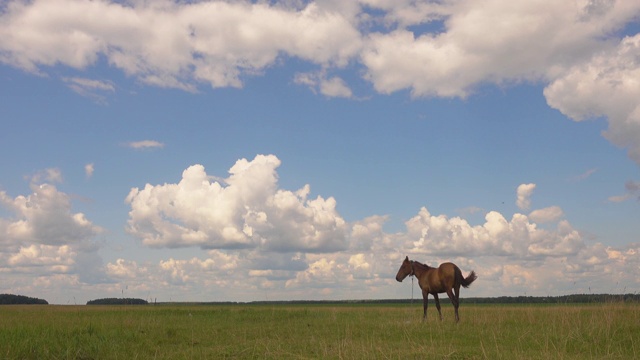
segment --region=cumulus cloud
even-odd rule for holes
[[[94,239],[103,229],[89,221],[83,213],[73,212],[69,195],[58,190],[54,185],[36,182],[43,178],[37,174],[31,182],[31,194],[11,197],[5,191],[0,192],[0,205],[13,215],[7,218],[0,218],[0,272],[6,274],[8,280],[15,274],[29,274],[32,278],[44,277],[57,280],[50,285],[55,288],[56,284],[67,283],[92,283],[106,280],[101,270],[101,258],[97,255],[98,247]],[[61,176],[59,172],[46,171],[39,174],[49,174],[45,177],[56,179]]]
[[[630,157],[640,164],[640,125],[638,105],[638,58],[640,35],[636,34],[620,39],[617,33],[640,15],[640,3],[633,1],[559,1],[555,2],[494,0],[471,0],[436,2],[403,0],[393,2],[368,0],[348,2],[324,1],[295,2],[287,1],[257,2],[199,1],[130,2],[75,0],[40,0],[27,2],[14,0],[7,3],[0,14],[0,62],[32,72],[46,74],[51,67],[59,64],[81,70],[93,66],[103,57],[109,65],[145,84],[194,92],[204,83],[214,87],[241,87],[246,79],[292,58],[305,62],[318,69],[295,75],[294,82],[308,86],[315,92],[332,97],[353,97],[352,87],[341,77],[324,75],[354,65],[377,92],[385,94],[408,89],[413,96],[468,97],[480,85],[489,83],[501,86],[525,81],[548,84],[544,92],[549,104],[576,121],[605,116],[610,124],[605,136],[609,141],[628,150]],[[100,102],[116,89],[111,81],[72,77],[63,79],[74,91]]]
[[[211,182],[202,165],[194,165],[184,171],[180,182],[176,184],[153,185],[147,184],[143,189],[133,188],[125,201],[131,205],[128,231],[133,235],[142,239],[144,244],[156,247],[175,247],[198,246],[204,248],[258,248],[279,252],[301,251],[320,252],[336,251],[346,248],[346,222],[337,213],[335,199],[318,197],[309,200],[310,186],[306,186],[296,191],[278,190],[276,169],[281,161],[273,155],[258,155],[252,160],[241,159],[229,170],[230,176],[222,184],[216,181]]]
[[[371,34],[361,54],[368,76],[378,91],[386,93],[409,88],[414,96],[467,96],[477,84],[484,82],[502,83],[525,80],[537,80],[555,77],[566,67],[595,51],[607,49],[608,44],[601,39],[626,22],[631,21],[638,12],[640,7],[626,2],[611,2],[596,12],[586,3],[542,3],[535,1],[512,2],[488,1],[464,1],[413,7],[426,21],[443,20],[443,32],[420,34],[406,27],[399,27],[389,32],[378,32]],[[395,12],[395,17],[399,23],[415,24],[418,20],[412,19],[410,14],[400,16]],[[406,3],[397,7],[384,3],[383,8],[407,9]]]
[[[522,184],[518,186],[517,191],[517,196],[516,205],[522,210],[526,210],[530,208],[531,204],[530,198],[533,192],[536,187],[536,184],[531,183],[529,184]]]
[[[3,236],[8,243],[15,245],[27,243],[33,243],[47,245],[81,244],[99,233],[101,229],[93,224],[81,213],[72,213],[70,200],[68,195],[57,190],[55,186],[49,184],[31,185],[33,193],[27,196],[19,196],[12,198],[4,192],[0,192],[0,203],[16,215],[14,219],[7,221],[6,226],[3,230]]]
[[[54,67],[60,65],[83,71],[101,60],[141,83],[196,92],[202,84],[214,87],[241,87],[243,82],[293,58],[312,68],[296,75],[293,81],[326,96],[353,97],[352,86],[335,73],[354,66],[379,94],[407,90],[414,96],[467,97],[481,84],[507,84],[528,81],[546,84],[544,94],[549,105],[576,121],[605,117],[610,125],[604,134],[609,141],[628,150],[630,157],[640,164],[638,95],[640,34],[618,38],[617,32],[640,15],[640,3],[633,1],[586,1],[562,2],[471,0],[440,2],[363,0],[358,2],[309,2],[141,1],[37,0],[5,2],[0,8],[0,62],[38,74],[55,75]],[[248,292],[286,282],[287,289],[305,295],[314,279],[320,279],[315,295],[346,288],[371,292],[375,287],[384,287],[405,253],[423,257],[431,263],[452,259],[467,267],[475,267],[481,275],[479,282],[491,279],[510,286],[511,291],[544,290],[545,283],[586,281],[625,272],[637,284],[638,245],[617,248],[585,244],[557,206],[511,215],[488,211],[482,225],[472,226],[464,218],[430,214],[426,207],[406,223],[406,231],[391,235],[382,229],[387,217],[374,215],[347,224],[338,214],[335,198],[310,198],[310,186],[295,190],[279,189],[277,179],[278,158],[267,156],[237,162],[226,180],[215,181],[198,164],[185,170],[179,183],[133,188],[126,200],[131,207],[127,230],[148,246],[213,248],[205,258],[168,258],[152,265],[128,259],[113,260],[106,268],[111,277],[125,281],[146,277],[150,283],[199,287],[209,284],[222,291],[232,283]],[[0,264],[4,273],[10,271],[9,262],[22,271],[47,268],[53,275],[33,280],[37,285],[77,284],[81,278],[70,276],[80,264],[79,258],[95,260],[92,256],[79,256],[99,230],[83,214],[71,212],[68,196],[50,184],[63,182],[60,170],[51,169],[33,176],[31,195],[13,198],[1,192],[2,205],[15,216],[0,219]],[[113,94],[118,86],[110,81],[79,76],[61,78],[70,88],[86,97]],[[518,186],[516,205],[528,211],[535,183]],[[630,180],[624,194],[610,198],[611,202],[638,198],[637,185]],[[251,270],[252,278],[224,280],[234,266]],[[162,149],[163,143],[151,140],[126,144],[135,149]],[[203,273],[221,275],[210,278],[198,275]]]
[[[136,261],[131,261],[120,258],[113,263],[108,263],[106,266],[106,273],[110,276],[117,278],[126,279],[135,279],[139,278],[147,273],[147,268],[143,266],[139,266]]]
[[[533,221],[537,223],[543,223],[554,222],[560,219],[564,214],[561,208],[557,206],[553,206],[545,208],[534,210],[529,214],[529,218]]]
[[[535,258],[541,255],[548,256],[564,256],[576,253],[584,244],[579,232],[572,228],[568,222],[559,222],[556,229],[551,231],[540,228],[525,215],[516,213],[509,221],[500,213],[491,210],[485,217],[485,224],[472,226],[464,219],[457,217],[449,218],[443,215],[433,216],[426,208],[422,208],[418,214],[407,222],[407,233],[400,237],[412,253],[457,256],[484,256],[488,255],[524,258]]]
[[[41,67],[59,64],[81,69],[94,64],[100,56],[104,56],[110,64],[148,84],[194,91],[197,83],[203,82],[215,87],[241,86],[241,76],[255,74],[273,64],[282,53],[320,64],[343,66],[357,52],[360,42],[359,31],[338,11],[312,2],[299,9],[262,3],[211,1],[187,3],[169,1],[121,3],[108,1],[45,0],[26,3],[13,0],[5,7],[0,29],[0,60],[28,71],[39,72]]]
[[[242,75],[256,74],[274,64],[284,55],[301,59],[326,68],[341,67],[358,60],[365,66],[366,76],[380,92],[386,93],[409,88],[415,95],[466,96],[474,85],[488,81],[496,83],[553,78],[565,69],[596,52],[610,49],[610,42],[603,40],[637,16],[640,6],[631,2],[599,2],[599,7],[587,2],[542,4],[536,1],[524,1],[513,4],[507,1],[464,1],[436,3],[410,1],[308,2],[294,6],[289,2],[256,3],[211,1],[188,3],[170,1],[121,3],[108,1],[41,0],[28,3],[13,1],[6,6],[0,31],[1,61],[31,71],[42,71],[41,67],[59,64],[80,68],[93,65],[100,56],[105,56],[111,65],[151,85],[181,88],[193,91],[201,81],[216,87],[242,86]],[[78,78],[77,85],[111,91],[111,84]],[[439,31],[421,34],[411,26],[441,22]],[[330,78],[327,84],[346,91],[339,78]],[[384,24],[385,31],[367,32],[381,27],[368,25]]]
[[[34,267],[41,268],[46,272],[63,273],[70,272],[70,268],[74,263],[73,259],[78,255],[72,251],[70,246],[66,245],[61,246],[41,245],[33,244],[27,247],[21,247],[18,252],[9,256],[7,264],[14,269],[22,269]]]
[[[179,287],[200,294],[203,286],[216,290],[223,301],[230,286],[249,300],[263,295],[270,299],[366,298],[390,296],[389,289],[395,289],[394,275],[404,255],[434,265],[446,261],[455,261],[466,273],[474,268],[481,276],[480,281],[499,283],[503,293],[548,295],[562,287],[580,290],[590,286],[607,287],[610,273],[628,268],[635,248],[624,249],[587,244],[579,231],[563,218],[563,210],[557,206],[534,210],[529,215],[516,213],[508,218],[496,211],[488,211],[482,224],[472,225],[464,218],[433,214],[425,207],[405,223],[405,230],[394,233],[384,232],[384,225],[389,217],[376,215],[352,222],[345,222],[335,210],[335,200],[309,199],[309,185],[295,191],[280,189],[277,183],[279,159],[272,155],[258,155],[252,160],[240,159],[230,170],[228,179],[215,181],[198,165],[186,168],[179,183],[151,186],[132,190],[126,200],[131,206],[128,230],[150,247],[199,247],[207,250],[208,256],[183,259],[172,257],[154,264],[145,264],[146,272],[135,269],[141,265],[119,260],[108,265],[109,271],[123,281],[128,281],[127,274],[136,273],[163,288]],[[528,199],[535,184],[525,184],[518,194]],[[632,268],[627,276],[621,276],[619,280],[634,283],[638,270]],[[490,291],[474,295],[491,296]]]
[[[640,35],[624,38],[616,48],[596,53],[588,62],[571,67],[563,76],[556,79],[545,89],[544,93],[549,104],[577,122],[604,116],[608,119],[609,127],[604,133],[605,137],[617,146],[628,149],[629,156],[640,165],[640,104],[637,99],[640,98],[640,85],[636,80],[640,75]]]

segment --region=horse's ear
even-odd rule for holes
[[[407,255],[405,261],[409,261],[408,257]]]

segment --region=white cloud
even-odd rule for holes
[[[529,218],[533,221],[537,223],[543,223],[554,222],[560,219],[564,214],[561,208],[557,206],[553,206],[545,208],[534,210],[529,214]]]
[[[388,220],[388,216],[371,216],[359,221],[357,221],[351,224],[350,245],[350,249],[356,251],[367,251],[375,246],[379,246],[384,243],[385,235],[383,228],[384,223]]]
[[[640,182],[630,181],[625,182],[625,188],[626,192],[622,195],[612,196],[607,199],[611,202],[623,202],[635,198],[640,201]]]
[[[111,81],[107,80],[103,81],[76,77],[71,78],[65,78],[63,79],[67,86],[79,95],[92,99],[98,103],[105,104],[106,102],[106,94],[115,92],[115,86]]]
[[[139,266],[136,261],[130,261],[120,258],[114,263],[108,263],[106,266],[106,271],[107,275],[117,278],[132,279],[138,279],[142,276],[147,275],[147,268],[143,266]]]
[[[566,221],[559,221],[553,230],[539,229],[532,218],[517,213],[509,220],[493,210],[486,215],[484,224],[472,226],[462,218],[431,214],[424,208],[407,222],[405,231],[389,234],[381,229],[387,217],[374,216],[345,226],[351,229],[346,239],[348,248],[328,253],[316,254],[313,249],[304,249],[294,246],[286,253],[273,252],[266,248],[209,250],[205,258],[191,257],[184,259],[170,257],[153,264],[120,258],[106,265],[105,272],[117,285],[102,284],[89,285],[80,281],[79,264],[81,259],[91,254],[72,244],[54,245],[34,244],[12,248],[10,252],[0,253],[0,271],[11,278],[21,279],[18,274],[33,274],[36,278],[11,289],[23,289],[31,294],[36,284],[50,290],[62,286],[93,294],[119,295],[125,286],[132,295],[145,298],[150,295],[166,301],[170,295],[176,300],[257,300],[265,293],[268,299],[340,299],[409,296],[405,293],[392,294],[403,289],[392,278],[404,255],[434,265],[446,261],[455,261],[466,273],[474,268],[480,275],[478,285],[484,282],[493,286],[475,286],[467,294],[472,296],[520,295],[526,292],[531,295],[563,294],[568,291],[581,292],[589,287],[602,292],[612,291],[612,277],[625,286],[636,284],[640,275],[637,265],[640,249],[635,245],[619,248],[585,244],[579,232]],[[256,165],[255,161],[240,162],[237,175]],[[0,219],[0,228],[6,233],[8,219]],[[268,175],[261,178],[271,181]]]
[[[45,182],[58,183],[63,183],[63,178],[61,170],[57,168],[47,168],[49,169],[42,170],[37,172],[31,176],[31,183],[33,184]]]
[[[640,96],[640,84],[637,80],[640,76],[640,34],[622,40],[616,48],[596,53],[590,60],[572,67],[546,87],[544,94],[550,106],[555,108],[576,121],[580,121],[603,116],[608,119],[609,127],[603,135],[610,141],[620,147],[628,149],[629,156],[640,165],[640,104],[638,100]]]
[[[241,76],[258,73],[276,63],[282,55],[299,58],[326,68],[343,66],[356,59],[366,66],[367,76],[379,91],[385,93],[408,88],[416,95],[466,96],[473,86],[486,81],[498,83],[528,79],[552,78],[584,57],[609,47],[609,42],[603,40],[639,13],[640,6],[631,2],[611,2],[597,7],[590,3],[525,1],[516,3],[493,0],[456,2],[435,4],[409,1],[312,2],[296,7],[277,2],[272,4],[213,1],[186,3],[167,1],[159,3],[137,2],[126,6],[118,3],[62,0],[30,3],[11,2],[3,15],[4,21],[0,31],[1,61],[32,71],[58,63],[77,68],[92,66],[102,54],[112,65],[149,84],[193,91],[202,81],[215,87],[242,86]],[[103,81],[75,78],[68,80],[72,86],[113,91],[113,85]],[[408,26],[435,22],[443,22],[443,32],[420,34],[408,30]],[[325,80],[325,94],[345,96],[347,88],[337,77]],[[367,34],[368,23],[382,22],[390,31]],[[382,11],[377,14],[363,12],[363,5]]]
[[[464,218],[433,215],[424,207],[407,222],[405,231],[389,234],[382,229],[387,216],[373,216],[351,223],[343,223],[332,204],[322,217],[332,225],[327,233],[337,236],[340,246],[314,247],[303,229],[323,230],[318,217],[309,217],[313,200],[308,200],[309,186],[294,192],[278,188],[276,170],[280,162],[275,156],[258,156],[253,160],[239,160],[230,170],[231,175],[224,183],[212,182],[201,166],[187,168],[180,183],[133,189],[128,199],[131,205],[130,231],[149,246],[218,248],[208,252],[209,258],[168,259],[152,266],[144,276],[168,289],[173,285],[200,295],[203,286],[220,296],[218,300],[238,299],[257,300],[265,296],[270,299],[325,299],[388,297],[402,289],[394,281],[395,273],[404,255],[434,265],[446,261],[454,261],[467,273],[474,268],[480,275],[479,283],[498,284],[498,288],[473,287],[473,296],[495,296],[495,292],[516,295],[526,292],[532,295],[558,294],[572,286],[577,292],[590,286],[609,291],[611,273],[629,268],[633,251],[586,244],[579,231],[562,218],[563,212],[557,205],[532,211],[529,216],[517,213],[509,219],[495,211],[488,211],[483,224],[472,226]],[[631,268],[629,274],[619,277],[621,282],[634,283],[639,270]],[[530,196],[533,186],[525,186],[519,195]],[[202,238],[190,233],[202,231]],[[228,290],[233,284],[234,296]],[[338,222],[341,230],[335,233]]]
[[[536,187],[536,184],[531,183],[529,184],[522,184],[518,186],[517,191],[517,196],[516,205],[522,210],[526,210],[530,208],[531,204],[530,198],[533,192]]]
[[[325,95],[331,97],[340,97],[349,98],[353,96],[351,89],[347,85],[344,80],[339,77],[331,77],[331,78],[324,80],[320,83],[320,92]]]
[[[409,0],[360,0],[361,3],[372,8],[381,10],[385,13],[381,22],[386,26],[392,27],[395,23],[401,28],[405,28],[409,26],[429,23],[441,20],[452,13],[448,3],[420,2]]]
[[[475,86],[483,82],[504,83],[525,80],[537,80],[551,78],[562,73],[562,69],[592,53],[608,48],[607,42],[601,40],[623,24],[633,19],[640,7],[629,2],[614,2],[594,12],[587,3],[532,1],[511,2],[507,1],[486,0],[482,1],[458,1],[424,8],[423,14],[428,14],[426,19],[443,19],[444,32],[420,34],[401,26],[387,33],[379,32],[371,34],[362,54],[362,62],[367,68],[367,75],[378,91],[386,93],[409,88],[414,96],[467,96]],[[411,24],[417,22],[407,16],[397,20]],[[393,6],[386,4],[383,8],[400,8]]]
[[[581,174],[573,177],[569,181],[576,182],[582,181],[590,177],[599,170],[596,168],[592,168]]]
[[[105,280],[101,267],[101,258],[96,254],[99,248],[93,239],[104,231],[89,221],[83,213],[72,213],[70,197],[51,184],[34,182],[45,177],[56,180],[62,176],[58,171],[46,171],[33,178],[30,186],[33,194],[11,197],[5,191],[0,192],[0,205],[8,210],[12,216],[8,218],[0,218],[0,271],[18,287],[22,286],[29,287],[33,283],[24,281],[18,274],[26,274],[35,279],[56,279],[50,283],[52,289],[61,284],[97,283]]]
[[[469,96],[479,84],[506,84],[523,81],[548,83],[544,93],[549,105],[577,121],[606,116],[610,124],[605,136],[640,163],[638,63],[640,34],[618,39],[615,32],[639,15],[640,3],[633,1],[581,1],[573,2],[474,0],[435,3],[404,0],[323,1],[289,6],[290,2],[133,2],[127,5],[106,1],[39,0],[6,2],[0,15],[0,62],[45,75],[56,64],[82,70],[95,65],[100,58],[134,79],[150,85],[196,91],[200,85],[240,87],[248,76],[255,76],[292,57],[322,69],[297,75],[294,81],[324,95],[354,97],[343,78],[328,75],[351,66],[356,67],[380,94],[409,89],[414,96]],[[479,283],[495,279],[506,293],[550,290],[568,282],[606,286],[613,274],[637,285],[638,245],[618,249],[586,244],[556,206],[532,211],[529,215],[488,212],[483,225],[471,226],[464,217],[430,214],[426,207],[406,223],[406,231],[391,235],[383,231],[385,216],[374,216],[347,224],[338,214],[335,198],[309,198],[309,186],[293,191],[278,188],[276,170],[280,160],[269,156],[237,162],[228,181],[213,182],[200,165],[186,169],[179,183],[134,188],[126,199],[131,206],[129,231],[149,246],[219,248],[207,252],[207,258],[168,258],[151,265],[131,259],[114,260],[105,268],[110,276],[138,289],[162,284],[167,292],[176,283],[195,291],[208,284],[222,293],[233,283],[249,297],[260,287],[278,288],[285,281],[290,294],[315,297],[331,292],[333,296],[376,295],[379,288],[394,286],[392,276],[406,252],[431,263],[452,259],[480,273]],[[96,256],[91,240],[100,230],[82,214],[72,212],[68,196],[47,183],[62,183],[61,171],[52,168],[33,177],[31,195],[13,198],[1,191],[0,202],[16,216],[0,219],[0,270],[5,274],[20,271],[38,273],[20,286],[77,286],[82,281],[77,269]],[[110,94],[117,88],[111,81],[74,77],[61,79],[77,93]],[[535,184],[523,184],[517,191],[517,206],[527,211]],[[630,181],[624,194],[609,199],[616,202],[638,197],[637,185]],[[148,140],[126,144],[137,149],[164,147],[159,141]],[[237,267],[249,270],[255,279],[231,275]],[[440,27],[432,33],[420,30],[424,24]],[[154,285],[134,285],[142,278]],[[363,13],[360,3],[375,11]],[[120,291],[116,286],[103,291]]]
[[[55,186],[46,183],[41,185],[31,184],[33,193],[27,196],[19,196],[13,199],[4,192],[0,192],[0,203],[14,213],[16,217],[7,221],[6,226],[1,233],[6,242],[14,245],[30,243],[48,245],[81,244],[101,232],[101,228],[94,225],[86,219],[84,213],[71,213],[71,203],[68,195],[57,190]]]
[[[336,211],[336,201],[332,198],[322,198],[308,199],[310,188],[306,186],[294,192],[278,189],[276,168],[280,165],[280,160],[272,155],[258,155],[251,161],[240,159],[229,171],[231,175],[226,181],[226,186],[218,182],[211,182],[202,165],[194,165],[185,170],[179,183],[152,186],[147,184],[144,189],[133,188],[125,201],[131,205],[129,225],[128,229],[131,234],[142,239],[144,244],[157,247],[177,247],[198,246],[204,248],[259,248],[280,252],[300,251],[323,252],[337,251],[346,248],[347,225]]]
[[[45,272],[63,273],[67,273],[74,264],[74,259],[77,255],[68,245],[58,246],[32,244],[27,247],[21,247],[18,252],[9,256],[7,264],[14,269],[31,269],[36,268]]]
[[[13,1],[6,6],[0,31],[0,61],[34,72],[40,71],[40,67],[61,64],[80,69],[93,65],[102,54],[111,65],[149,84],[165,87],[173,87],[193,91],[196,83],[205,82],[214,87],[241,86],[240,76],[254,74],[274,64],[281,53],[323,65],[344,66],[348,60],[356,54],[360,46],[359,32],[342,13],[312,2],[300,9],[257,3],[209,1],[191,3],[161,2],[137,2],[126,5],[104,1],[41,0],[28,3]]]
[[[93,175],[95,168],[93,163],[88,163],[90,164],[86,164],[84,168],[85,172],[86,178],[91,178]]]
[[[141,140],[143,141],[138,141],[126,143],[126,146],[135,149],[143,150],[146,149],[162,148],[166,145],[165,144],[154,140]]]
[[[640,15],[640,3],[633,1],[550,1],[469,0],[442,2],[367,0],[348,2],[325,1],[291,2],[162,1],[158,2],[137,1],[124,4],[114,1],[39,0],[31,2],[9,1],[0,17],[0,62],[37,73],[46,73],[49,67],[59,64],[83,70],[104,57],[109,65],[146,84],[195,92],[202,83],[215,87],[241,87],[246,77],[258,75],[289,58],[296,58],[311,64],[324,74],[353,65],[362,67],[361,72],[377,91],[384,94],[407,89],[415,96],[467,97],[481,84],[510,84],[524,81],[548,83],[545,93],[549,105],[575,120],[604,116],[610,121],[605,137],[618,146],[627,148],[631,158],[640,164],[640,111],[638,107],[638,58],[640,34],[618,39],[617,33]],[[353,98],[353,91],[341,77],[297,74],[293,82],[305,84],[324,96]],[[75,92],[105,103],[105,93],[112,93],[116,86],[109,81],[75,77],[64,79]],[[422,25],[437,29],[421,32]]]
[[[293,81],[297,84],[308,86],[314,93],[318,92],[329,97],[338,97],[349,98],[353,97],[353,92],[342,78],[335,76],[327,79],[325,72],[320,72],[316,73],[297,73]]]
[[[412,253],[445,256],[503,256],[523,259],[528,258],[536,258],[541,255],[548,256],[564,256],[577,253],[585,245],[578,231],[572,228],[568,222],[559,222],[556,230],[552,231],[541,229],[525,215],[516,213],[511,220],[507,220],[502,214],[492,211],[486,215],[484,225],[472,226],[465,220],[458,217],[449,218],[443,215],[432,216],[426,208],[422,208],[418,215],[407,221],[407,233],[398,237]]]

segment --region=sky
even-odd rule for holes
[[[434,266],[451,260],[467,275],[473,269],[479,278],[461,297],[552,296],[580,293],[637,293],[640,289],[640,2],[633,0],[449,0],[187,1],[165,0],[0,0],[0,292],[42,298],[53,304],[81,304],[96,298],[129,297],[157,301],[230,301],[392,299],[412,297],[412,281],[397,282],[394,277],[404,257]]]

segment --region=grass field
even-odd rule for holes
[[[428,321],[421,322],[421,304],[411,305],[218,305],[196,306],[185,305],[131,306],[0,306],[0,359],[222,359],[227,358],[292,359],[415,359],[419,358],[440,359],[625,359],[640,358],[640,305],[616,303],[581,305],[460,305],[460,324],[454,324],[452,306],[443,306],[444,321],[438,321],[435,307],[430,307]]]

